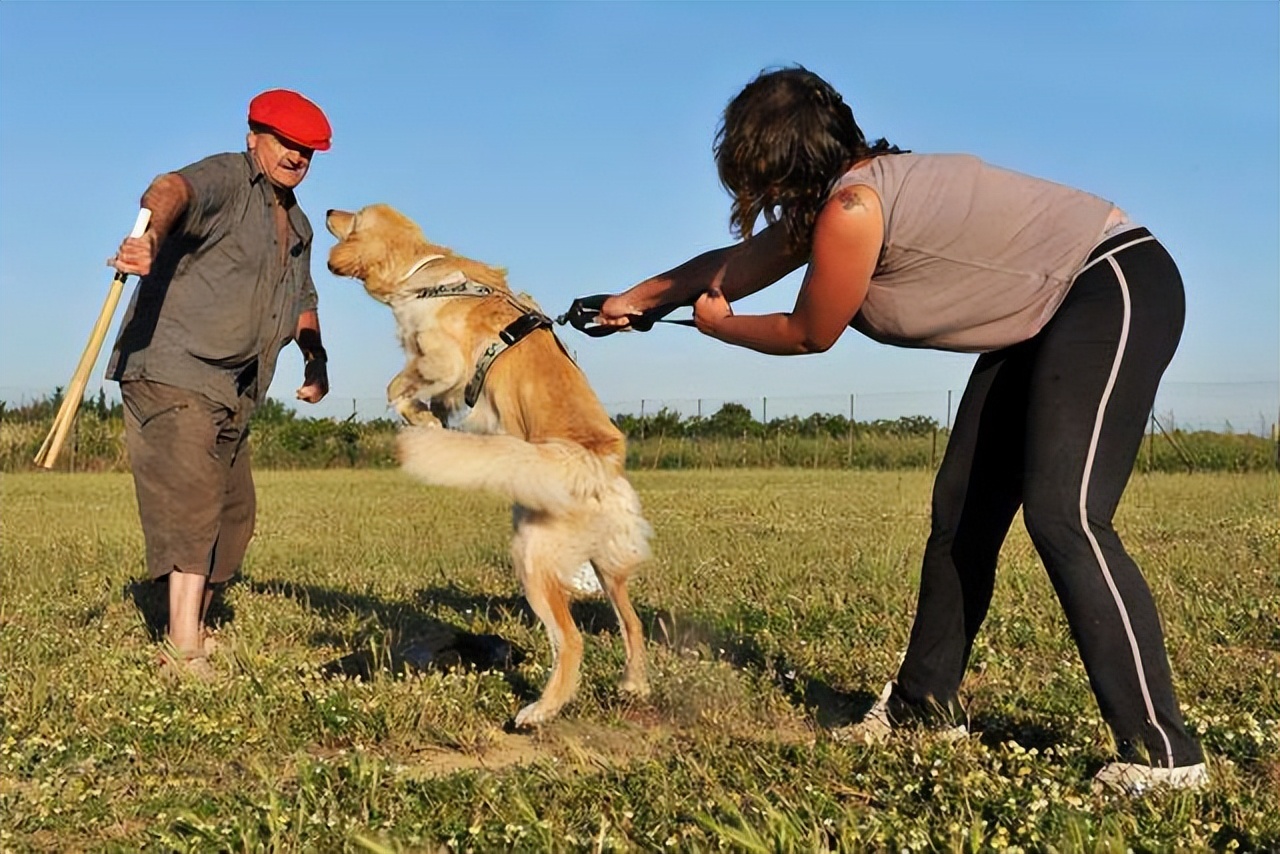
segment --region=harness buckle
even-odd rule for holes
[[[511,346],[539,328],[549,328],[553,325],[551,319],[538,312],[528,312],[510,323],[499,333],[499,337],[507,346]]]

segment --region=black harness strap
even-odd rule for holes
[[[486,376],[493,363],[501,353],[517,344],[529,335],[539,329],[551,329],[553,325],[552,320],[539,312],[529,311],[508,324],[499,334],[499,340],[490,344],[477,362],[475,371],[465,390],[465,402],[467,406],[474,406],[479,397]]]
[[[499,333],[499,338],[509,346],[512,346],[532,332],[540,328],[552,328],[552,320],[539,312],[530,311],[513,321]]]

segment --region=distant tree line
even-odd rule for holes
[[[911,416],[862,422],[836,414],[793,415],[761,422],[741,403],[727,403],[710,416],[686,416],[666,408],[651,414],[619,414],[613,420],[628,438],[628,468],[661,469],[781,466],[866,469],[937,468],[949,434],[933,417]],[[395,466],[394,441],[399,422],[387,419],[357,421],[354,415],[345,419],[304,417],[277,399],[267,399],[252,418],[250,439],[256,465],[262,468],[385,468]],[[1174,430],[1147,435],[1135,467],[1140,471],[1265,471],[1280,468],[1276,444],[1266,438],[1245,434]],[[101,392],[84,400],[71,435],[57,467],[79,471],[126,471],[129,465],[124,444],[123,408]],[[16,406],[0,401],[0,471],[27,471],[62,402],[62,389],[45,398]]]
[[[695,438],[715,438],[770,437],[780,434],[811,438],[827,437],[838,440],[860,433],[897,437],[919,437],[930,436],[940,429],[936,419],[918,415],[864,422],[853,421],[840,414],[815,413],[802,418],[794,415],[770,420],[766,423],[756,420],[750,409],[739,403],[729,402],[711,416],[686,416],[665,407],[651,415],[620,414],[613,420],[629,439],[643,439],[656,436]]]

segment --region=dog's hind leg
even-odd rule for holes
[[[612,605],[622,633],[626,658],[623,675],[618,686],[622,692],[643,696],[649,693],[644,635],[641,623],[630,601],[627,589],[627,580],[633,569],[628,567],[620,571],[605,572],[597,568],[596,573],[606,594]]]
[[[652,530],[641,513],[638,496],[626,480],[619,477],[612,484],[604,500],[600,520],[601,536],[591,554],[591,560],[601,584],[614,609],[624,641],[626,661],[619,687],[622,692],[645,695],[649,690],[643,629],[629,598],[627,584],[637,566],[649,557],[648,539]]]
[[[583,639],[573,620],[566,592],[560,581],[553,536],[547,537],[534,525],[522,525],[513,545],[513,557],[529,604],[546,629],[552,649],[553,663],[551,675],[539,700],[522,708],[515,718],[516,727],[533,727],[550,720],[573,697],[578,683],[583,653]]]

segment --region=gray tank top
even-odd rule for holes
[[[895,345],[981,353],[1002,348],[1033,337],[1047,322],[1065,297],[1075,273],[1101,238],[1113,203],[1079,190],[988,165],[972,155],[880,155],[846,173],[832,189],[864,184],[878,193],[883,209],[885,241],[863,305],[850,325],[875,340]]]

